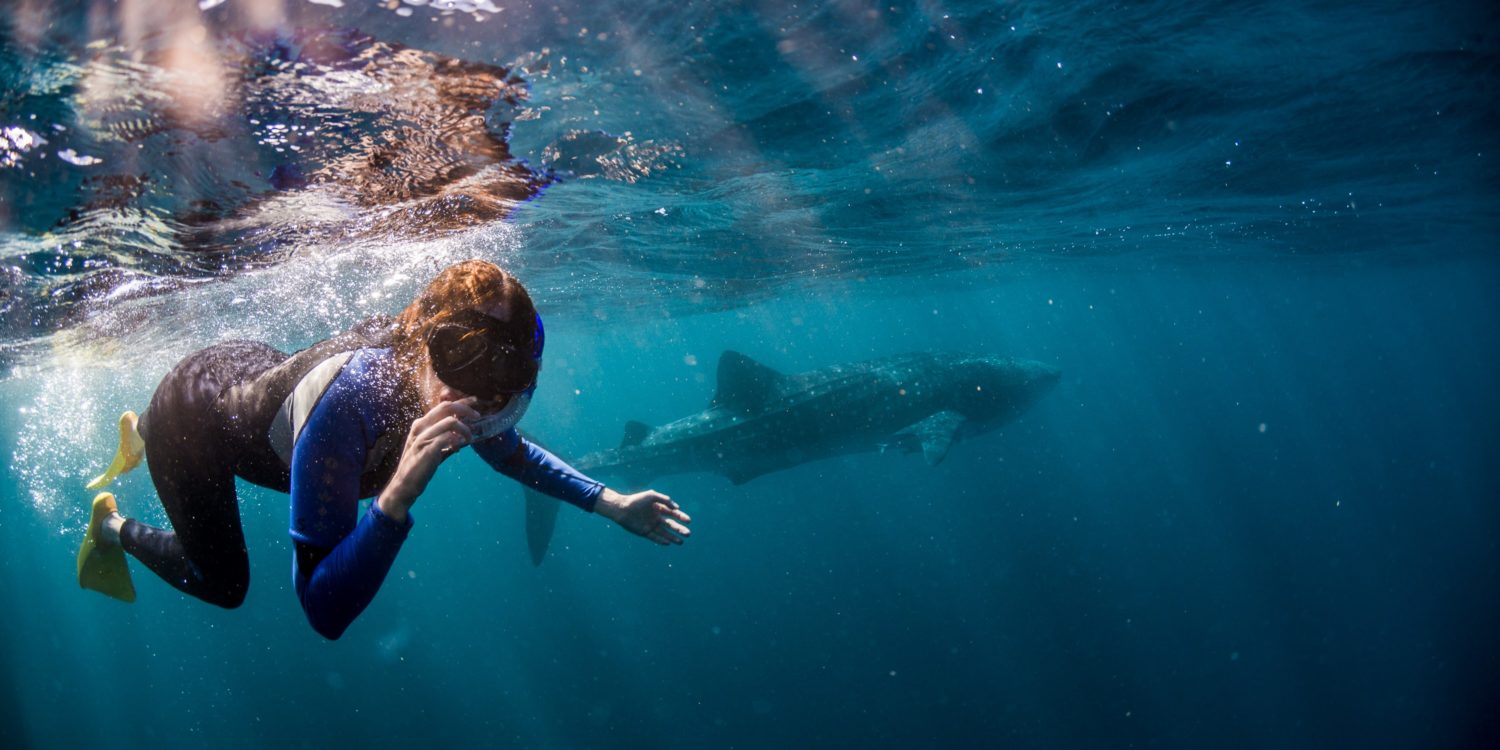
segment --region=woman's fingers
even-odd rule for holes
[[[456,418],[461,421],[470,421],[479,419],[482,415],[473,407],[474,399],[470,397],[462,400],[442,402],[414,421],[412,428],[414,432],[425,430],[432,426],[449,418]]]
[[[669,508],[662,508],[660,511],[664,517],[669,517],[684,524],[691,523],[691,517],[686,513],[678,509],[675,505]]]
[[[471,443],[473,438],[472,431],[458,416],[450,416],[419,430],[415,424],[407,444],[407,453],[413,460],[427,460],[434,459],[437,464],[448,456]]]
[[[418,446],[434,442],[448,435],[457,435],[466,442],[472,440],[472,430],[464,421],[456,416],[450,416],[419,429],[414,425],[411,437],[416,442]]]
[[[443,457],[450,455],[456,452],[471,443],[472,437],[456,430],[452,430],[442,434],[436,438],[435,442],[440,449]]]
[[[691,533],[687,525],[692,519],[667,496],[655,491],[648,490],[625,497],[623,505],[624,513],[614,520],[627,530],[661,545],[681,545]]]
[[[439,422],[431,428],[435,437],[447,433],[457,434],[466,442],[472,441],[473,435],[471,427],[463,420],[456,416],[451,416]]]
[[[679,545],[683,543],[684,538],[691,535],[691,531],[685,526],[662,514],[665,508],[658,502],[655,507],[656,517],[645,536],[659,542]]]
[[[648,491],[658,505],[661,512],[674,518],[684,523],[692,522],[690,516],[684,512],[680,510],[680,506],[667,495],[654,491]]]
[[[662,502],[657,502],[654,506],[658,519],[673,519],[684,524],[690,523],[691,519],[689,515],[677,508],[675,504],[669,505]]]
[[[664,526],[682,537],[687,537],[691,535],[691,531],[685,526],[669,518],[664,518],[660,520]]]

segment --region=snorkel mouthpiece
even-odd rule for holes
[[[496,412],[471,421],[466,422],[472,433],[472,441],[477,443],[494,438],[512,429],[524,415],[530,403],[535,386],[510,398],[506,406]]]

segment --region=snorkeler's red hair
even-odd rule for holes
[[[502,304],[514,315],[525,319],[535,316],[534,303],[526,290],[516,278],[492,262],[477,259],[460,262],[442,271],[397,317],[391,344],[398,362],[403,366],[415,369],[425,362],[427,355],[425,343],[433,328],[454,314],[464,310],[486,310]]]

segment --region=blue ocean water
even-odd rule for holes
[[[1491,706],[1500,668],[1497,342],[1500,14],[1488,3],[814,3],[166,2],[3,3],[0,64],[0,453],[10,458],[0,490],[0,741],[7,747],[317,747],[338,744],[557,747],[1486,747],[1499,735]],[[135,565],[139,601],[127,606],[77,588],[74,555],[87,517],[85,484],[111,455],[117,413],[143,407],[161,375],[183,354],[228,337],[303,347],[372,313],[396,311],[437,268],[476,255],[503,263],[526,281],[548,321],[547,365],[525,427],[566,456],[618,445],[626,420],[664,423],[706,407],[721,351],[736,350],[787,373],[907,351],[978,351],[1060,366],[1064,380],[1015,423],[955,447],[936,467],[913,455],[860,454],[805,464],[739,485],[709,473],[653,481],[694,516],[691,541],[661,550],[567,507],[545,564],[528,561],[520,491],[468,454],[450,460],[414,510],[417,524],[378,598],[337,643],[307,628],[291,588],[285,495],[240,485],[253,584],[244,607],[227,612],[185,597]],[[163,524],[148,477],[136,471],[114,488],[126,513]]]

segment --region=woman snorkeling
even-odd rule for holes
[[[295,545],[293,569],[296,592],[314,630],[336,640],[374,598],[413,524],[410,510],[446,457],[469,445],[493,468],[532,488],[601,515],[658,544],[682,544],[690,518],[669,497],[653,491],[622,495],[585,476],[514,429],[530,403],[541,366],[546,333],[525,287],[495,264],[471,259],[444,270],[394,319],[382,315],[290,356],[261,343],[231,341],[199,351],[178,362],[158,386],[144,415],[124,414],[120,422],[120,449],[109,469],[88,486],[97,490],[144,459],[173,530],[160,529],[121,515],[111,494],[98,495],[78,560],[80,585],[128,602],[136,597],[125,558],[127,552],[177,589],[223,608],[239,607],[249,587],[249,564],[235,489],[235,477],[291,495],[290,533]],[[358,500],[375,497],[367,512],[359,514]]]

